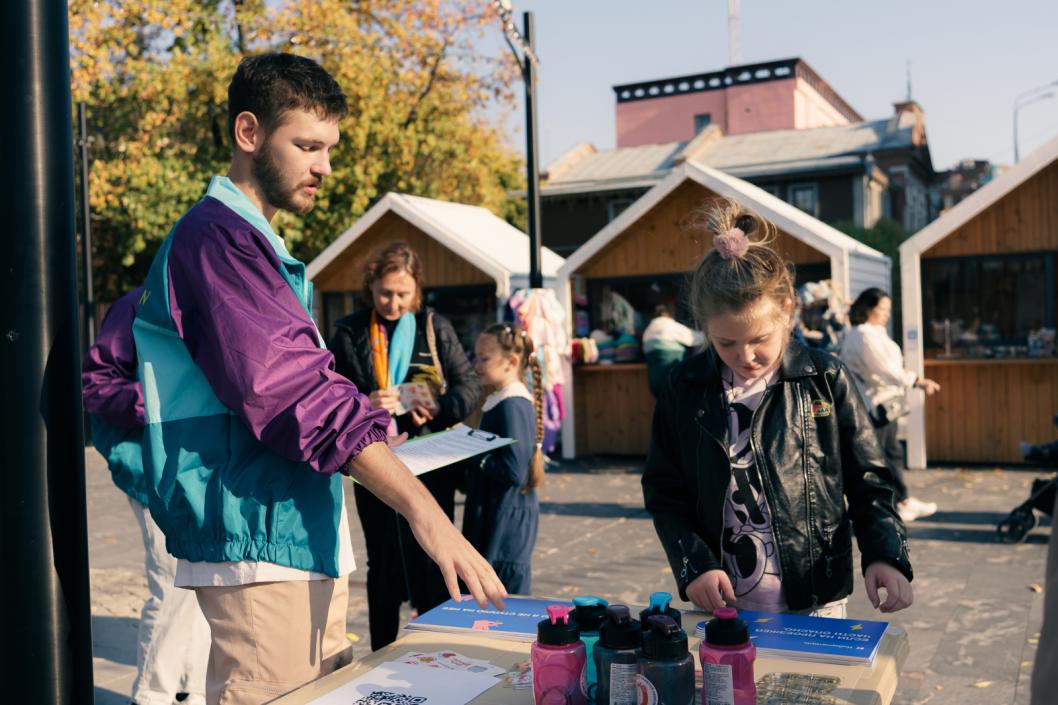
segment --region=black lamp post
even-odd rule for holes
[[[535,38],[533,12],[523,12],[523,30],[520,34],[512,18],[513,8],[508,0],[493,0],[500,15],[507,43],[516,60],[521,65],[525,92],[527,145],[526,150],[527,172],[527,221],[530,244],[530,267],[529,286],[534,289],[544,287],[541,266],[541,254],[542,240],[541,236],[537,131],[536,89],[535,72],[540,62],[535,53]]]
[[[9,238],[0,285],[0,393],[5,409],[0,429],[4,489],[0,494],[0,565],[4,565],[2,631],[5,643],[3,701],[47,705],[79,705],[93,701],[93,686],[78,317],[71,109],[67,9],[66,0],[20,0],[0,4],[0,65],[6,67],[0,93],[4,107],[4,138],[0,140],[0,206]]]

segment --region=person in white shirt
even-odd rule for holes
[[[661,304],[656,307],[655,316],[643,331],[642,341],[648,372],[648,383],[655,398],[664,385],[671,368],[683,359],[688,349],[700,347],[704,341],[703,333],[692,329],[676,320],[668,306]]]
[[[862,292],[851,306],[849,316],[852,327],[843,340],[839,356],[856,378],[865,397],[882,446],[894,476],[898,512],[905,523],[931,515],[938,509],[935,503],[921,501],[909,495],[902,473],[906,470],[905,451],[898,439],[898,421],[908,413],[907,392],[913,388],[921,388],[930,396],[940,390],[940,385],[931,379],[920,378],[913,372],[906,370],[901,349],[889,336],[887,326],[891,315],[892,301],[886,292],[877,288],[871,288]]]

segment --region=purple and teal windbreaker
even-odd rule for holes
[[[134,327],[145,413],[144,460],[151,514],[166,535],[168,551],[181,559],[212,562],[258,560],[337,576],[342,486],[337,472],[370,443],[384,440],[390,416],[383,410],[374,410],[352,383],[334,372],[333,356],[324,348],[311,316],[311,288],[302,263],[292,257],[261,213],[228,178],[214,177],[205,196],[177,223],[155,257],[141,297]]]
[[[143,290],[139,288],[117,300],[107,312],[95,342],[82,360],[82,382],[84,406],[91,419],[93,445],[106,460],[115,485],[129,496],[145,504],[147,500],[141,447],[144,421],[143,396],[137,376],[137,362],[132,327],[136,312],[136,304]]]

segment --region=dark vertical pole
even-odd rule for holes
[[[529,284],[531,288],[543,288],[543,281],[541,267],[541,229],[540,218],[539,173],[537,159],[537,123],[535,70],[531,58],[527,53],[524,58],[523,75],[525,86],[527,149],[527,209],[528,233],[530,240],[530,271]],[[535,53],[535,41],[532,12],[523,12],[524,31],[522,36]]]
[[[3,490],[0,494],[0,565],[3,571],[3,701],[47,705],[83,705],[93,703],[92,663],[87,555],[84,461],[79,370],[78,299],[67,8],[66,0],[23,0],[0,3],[0,63],[5,69],[0,91],[3,106],[4,138],[0,140],[0,206],[8,236],[0,282],[0,390],[4,411],[0,429]]]
[[[85,102],[81,101],[78,105],[78,120],[81,174],[81,194],[82,236],[81,240],[83,269],[84,311],[84,328],[82,338],[85,350],[93,344],[96,329],[95,320],[94,281],[93,275],[90,198],[88,138]]]

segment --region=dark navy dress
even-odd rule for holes
[[[508,397],[483,414],[480,426],[482,431],[516,439],[516,443],[500,449],[484,457],[479,464],[472,462],[467,475],[467,494],[464,512],[463,535],[490,562],[509,594],[528,595],[531,590],[531,556],[538,532],[539,506],[536,491],[522,492],[528,477],[530,461],[535,447],[535,414],[533,404],[525,397]]]

